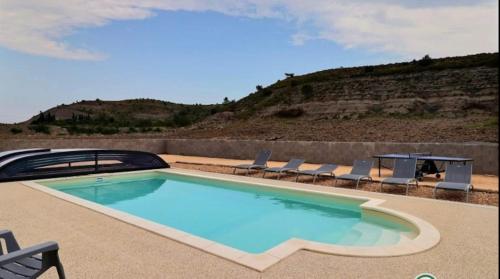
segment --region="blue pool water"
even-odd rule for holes
[[[398,223],[362,216],[359,201],[322,195],[235,183],[218,180],[205,179],[182,175],[153,172],[149,173],[110,176],[99,179],[93,178],[73,179],[41,183],[44,185],[75,196],[131,214],[251,253],[261,253],[293,237],[332,244],[359,246],[374,246],[395,244],[399,241],[402,234],[411,230]]]

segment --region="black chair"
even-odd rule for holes
[[[0,230],[0,239],[4,239],[6,246],[4,250],[0,242],[0,278],[7,279],[36,278],[52,267],[56,267],[59,279],[64,279],[65,277],[63,267],[58,255],[59,248],[57,243],[52,241],[32,246],[27,248],[21,249],[16,240],[12,232],[8,230]]]

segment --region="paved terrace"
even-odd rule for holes
[[[498,207],[484,206],[445,201],[359,191],[349,189],[317,186],[298,182],[295,187],[320,191],[372,197],[387,200],[382,206],[412,214],[429,222],[441,232],[441,242],[430,250],[413,255],[397,257],[373,258],[349,257],[323,254],[307,251],[298,251],[261,273],[131,225],[27,187],[18,182],[0,183],[0,227],[12,229],[23,247],[49,240],[59,241],[60,253],[68,278],[413,278],[421,272],[431,272],[439,278],[498,278],[499,273],[498,264]],[[42,278],[56,278],[56,270],[51,270]]]
[[[173,155],[163,154],[165,155],[160,155],[163,159],[170,163],[182,163],[206,165],[219,166],[232,166],[240,164],[245,164],[252,163],[252,160],[241,160],[233,159],[215,158],[191,156]],[[492,192],[498,193],[499,187],[499,180],[498,176],[490,175],[479,175],[475,174],[472,178],[472,183],[474,186],[474,190]],[[372,168],[371,175],[375,181],[379,181],[384,178],[388,177],[392,174],[392,170],[388,169],[382,168],[381,173],[381,177],[378,176],[378,168]],[[439,180],[434,177],[434,175],[430,175],[425,177],[423,181],[419,182],[419,185],[429,186],[434,187]],[[333,172],[337,175],[345,174],[350,172],[352,166],[345,166],[341,165]],[[314,164],[306,163],[301,166],[301,169],[313,169],[318,168],[321,164]],[[281,166],[287,162],[269,161],[268,166],[273,167]],[[444,173],[441,178],[444,178]]]

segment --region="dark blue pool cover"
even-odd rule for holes
[[[0,152],[0,182],[9,181],[26,180],[70,176],[99,173],[105,173],[154,169],[167,168],[171,167],[164,160],[157,155],[149,152],[126,150],[92,149],[45,149],[37,148],[35,149],[29,149],[15,150]]]

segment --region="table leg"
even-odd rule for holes
[[[378,161],[378,176],[381,177],[381,159],[379,156]]]

